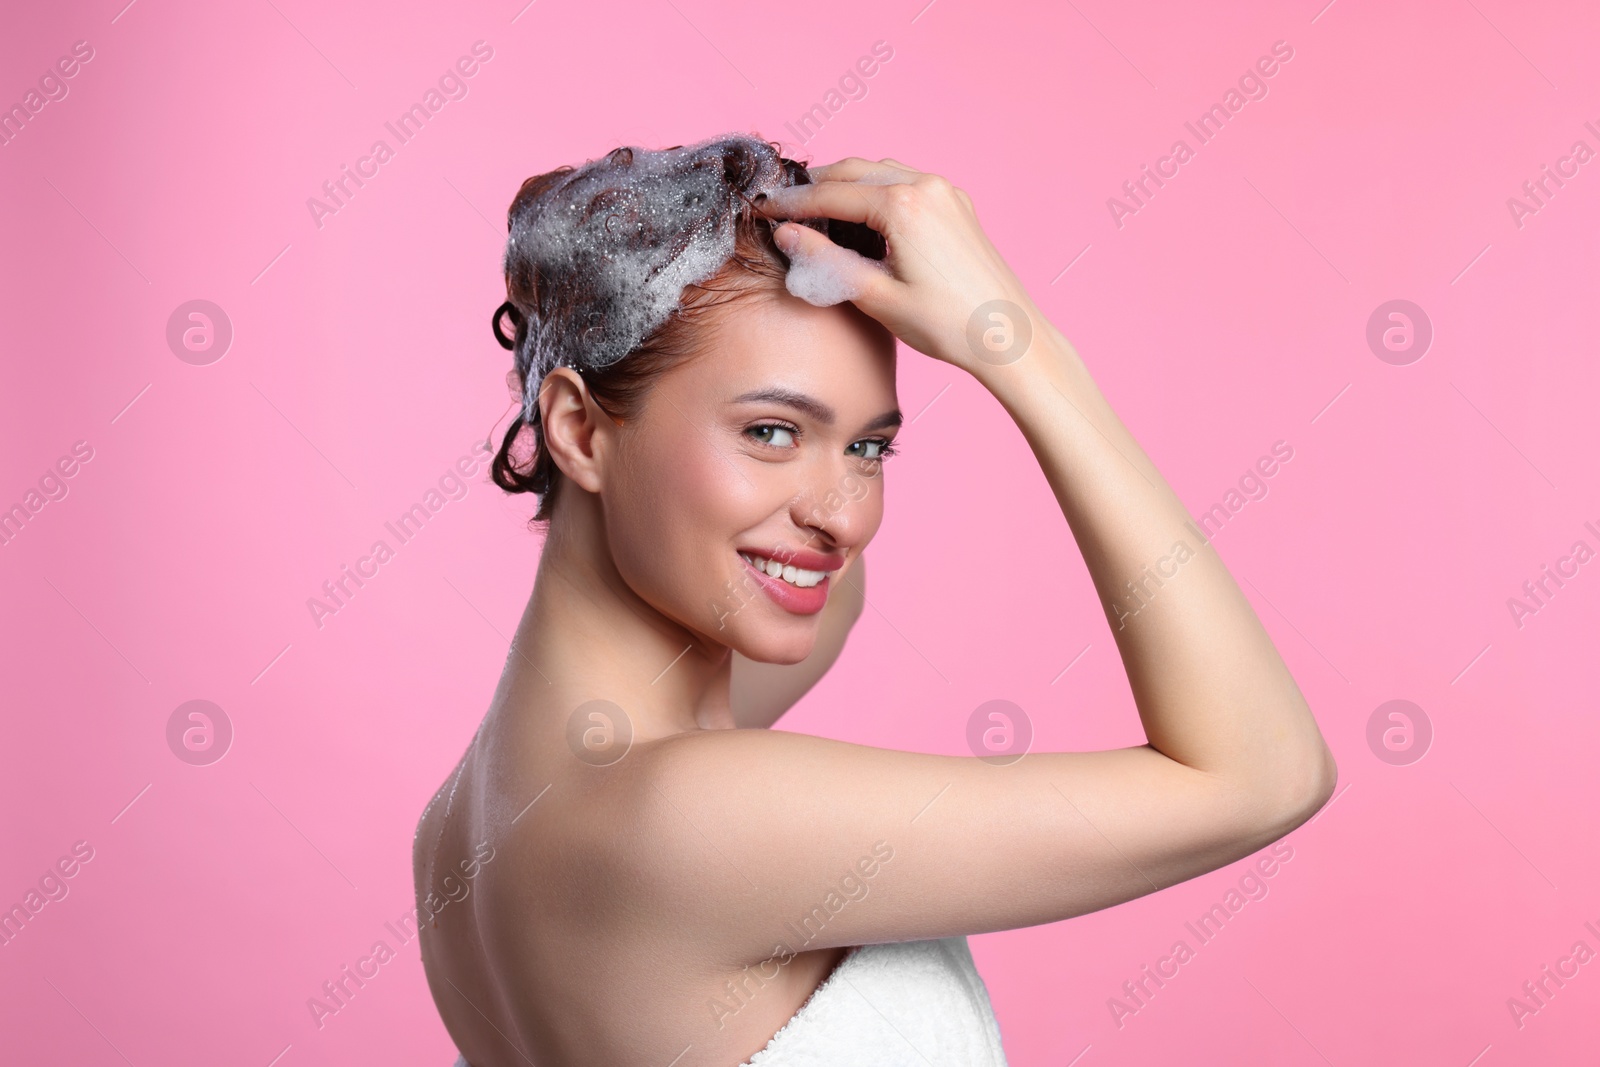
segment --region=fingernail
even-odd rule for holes
[[[762,205],[768,198],[768,194],[764,193],[759,193],[753,199],[753,203],[757,206]]]

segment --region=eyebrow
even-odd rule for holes
[[[805,394],[779,387],[771,387],[744,393],[734,399],[733,403],[762,402],[781,404],[797,410],[825,425],[832,426],[836,421],[836,414],[833,409],[824,403]],[[901,412],[896,407],[876,417],[863,427],[863,432],[898,427],[904,422]]]

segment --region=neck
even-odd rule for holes
[[[622,579],[609,552],[604,520],[597,496],[564,483],[538,567],[535,586],[519,624],[506,670],[518,708],[536,708],[562,718],[585,701],[605,698],[626,712],[636,740],[645,741],[694,730],[734,728],[729,701],[732,650],[669,618],[639,597]]]

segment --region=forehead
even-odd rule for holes
[[[702,378],[716,381],[715,392],[726,400],[754,388],[777,384],[815,396],[846,412],[872,407],[874,414],[895,400],[895,338],[885,328],[848,303],[819,308],[781,290],[734,302],[718,310],[707,333],[708,350],[704,359],[694,361]]]

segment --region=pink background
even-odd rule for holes
[[[414,940],[319,1030],[305,1002],[411,908],[410,843],[418,812],[466,745],[490,697],[537,562],[529,498],[509,498],[478,476],[319,630],[305,603],[505,417],[508,356],[491,338],[505,210],[523,177],[627,143],[661,148],[730,130],[759,131],[811,161],[893,155],[969,190],[989,232],[1195,515],[1211,507],[1280,439],[1295,453],[1215,539],[1288,661],[1340,760],[1340,791],[1321,815],[1286,838],[1294,854],[1212,942],[1120,1027],[1107,1003],[1241,880],[1249,860],[1097,915],[971,939],[1014,1064],[1566,1064],[1596,1047],[1600,961],[1590,961],[1520,1027],[1507,1002],[1581,940],[1600,952],[1600,857],[1594,783],[1600,563],[1589,562],[1520,627],[1506,601],[1580,539],[1600,550],[1593,320],[1600,161],[1590,161],[1520,227],[1506,202],[1580,140],[1600,150],[1600,21],[1580,3],[1111,4],[877,3],[468,3],[422,12],[288,0],[238,5],[117,1],[23,7],[0,38],[0,103],[17,102],[79,39],[95,53],[0,154],[3,373],[0,508],[19,502],[78,440],[94,455],[0,552],[5,726],[0,906],[18,902],[77,840],[95,855],[0,953],[0,1027],[14,1063],[445,1066],[454,1054],[425,989]],[[908,415],[862,621],[840,663],[783,726],[876,745],[963,754],[968,714],[999,697],[1028,711],[1041,749],[1105,748],[1144,741],[1101,607],[1035,461],[997,403],[961,373],[903,348],[899,391]],[[1294,50],[1256,99],[1119,228],[1106,205],[1248,69],[1282,39]],[[193,698],[220,705],[236,732],[225,759],[192,767],[167,747],[168,717]],[[193,298],[216,302],[235,330],[226,355],[203,367],[179,360],[165,341],[168,317]],[[1413,300],[1433,322],[1432,348],[1409,366],[1380,361],[1364,338],[1374,308]],[[1433,725],[1426,757],[1395,766],[1366,740],[1372,712],[1391,698],[1415,702]],[[494,53],[408,145],[383,130],[480,39]],[[881,39],[894,54],[804,145],[788,127]],[[396,155],[319,229],[305,203],[382,136]]]

